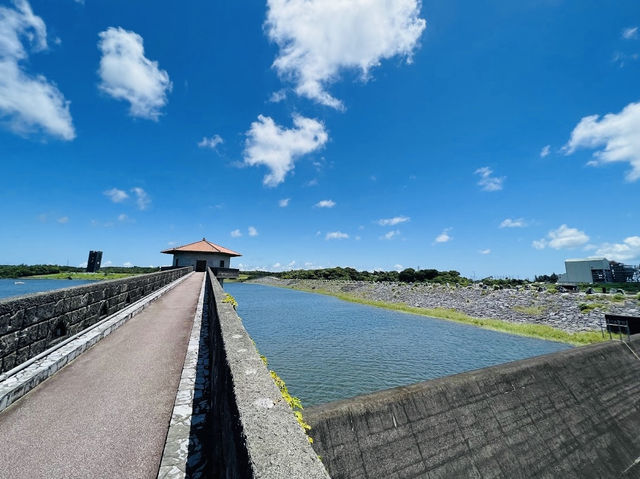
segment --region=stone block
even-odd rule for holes
[[[18,346],[18,332],[13,332],[0,337],[0,356],[4,356],[17,350]]]
[[[55,316],[55,308],[56,304],[53,302],[44,302],[46,303],[39,304],[37,308],[37,314],[40,321],[48,320]]]

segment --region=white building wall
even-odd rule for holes
[[[565,261],[566,274],[561,276],[559,280],[560,282],[573,283],[593,283],[591,270],[610,270],[609,260],[602,258],[600,259],[570,260]]]
[[[195,269],[197,260],[206,260],[208,267],[218,268],[219,267],[230,268],[230,257],[226,255],[209,253],[185,252],[173,253],[173,266],[183,267],[187,266],[191,266]]]

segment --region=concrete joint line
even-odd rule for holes
[[[203,325],[205,291],[207,278],[205,273],[203,279],[182,372],[175,400],[164,449],[158,472],[157,479],[182,479],[187,477],[187,465],[189,457],[189,447],[192,440],[194,417],[194,400],[198,389],[204,387],[195,380],[198,374],[198,362],[200,354],[201,329]],[[199,477],[199,474],[190,474],[190,477]]]
[[[0,413],[39,384],[50,377],[100,340],[110,334],[144,309],[150,304],[188,278],[192,273],[188,273],[156,291],[148,295],[97,323],[43,352],[0,376]]]

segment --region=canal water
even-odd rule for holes
[[[47,279],[0,279],[0,299],[10,297],[65,288],[89,283],[92,281],[84,280],[69,280]]]
[[[566,344],[520,337],[447,321],[351,303],[328,296],[254,284],[228,283],[223,288],[238,300],[238,313],[260,352],[269,359],[269,368],[274,370],[284,379],[291,394],[299,397],[304,405],[308,406],[426,380],[566,349],[571,347]]]

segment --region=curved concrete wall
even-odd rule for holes
[[[391,389],[307,409],[304,416],[311,425],[315,449],[333,478],[483,477],[528,478],[532,477],[593,478],[629,476],[640,477],[640,361],[627,345],[617,341],[588,346],[403,387]],[[632,337],[630,347],[640,352],[640,335]]]
[[[67,288],[50,292],[38,293],[0,301],[0,373],[5,372],[39,354],[52,346],[94,324],[103,318],[114,313],[191,271],[190,267],[142,275],[108,281],[98,281],[93,284]]]

